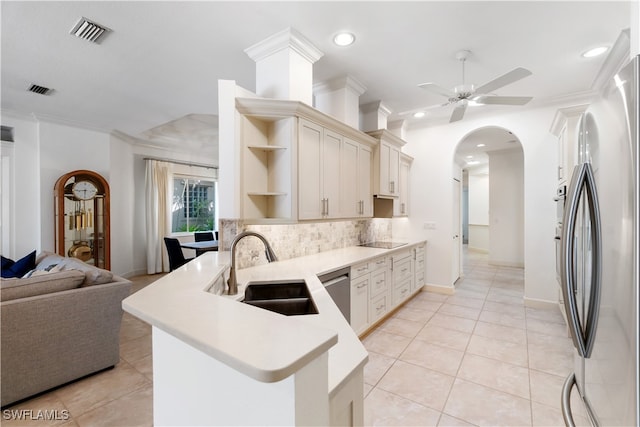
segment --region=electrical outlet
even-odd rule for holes
[[[427,221],[429,222],[424,222],[423,227],[426,230],[432,230],[436,229],[436,223],[431,221]]]

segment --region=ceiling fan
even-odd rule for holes
[[[532,72],[524,68],[520,67],[514,69],[478,87],[465,83],[465,62],[471,53],[469,50],[461,50],[456,54],[456,58],[462,63],[462,84],[457,86],[451,90],[445,88],[434,83],[423,83],[418,86],[433,93],[444,96],[449,100],[445,103],[433,107],[446,106],[455,104],[449,122],[454,122],[462,119],[469,103],[499,105],[524,105],[530,101],[533,97],[513,96],[498,96],[491,93],[497,89],[517,81],[532,74]]]

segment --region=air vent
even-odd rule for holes
[[[75,25],[69,33],[75,36],[94,43],[100,43],[107,32],[112,31],[106,27],[91,21],[86,18],[82,17]]]
[[[3,141],[10,142],[14,142],[14,128],[12,127],[2,125],[1,127],[0,125],[0,139]]]
[[[45,95],[49,95],[52,91],[53,89],[42,86],[35,84],[31,84],[31,85],[28,89],[28,91],[38,94]]]

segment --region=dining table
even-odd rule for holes
[[[180,244],[182,248],[193,249],[198,252],[213,251],[218,251],[218,240],[204,240],[206,241],[182,242]]]

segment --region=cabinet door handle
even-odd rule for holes
[[[326,214],[328,217],[329,213],[329,200],[327,197],[326,202]]]

